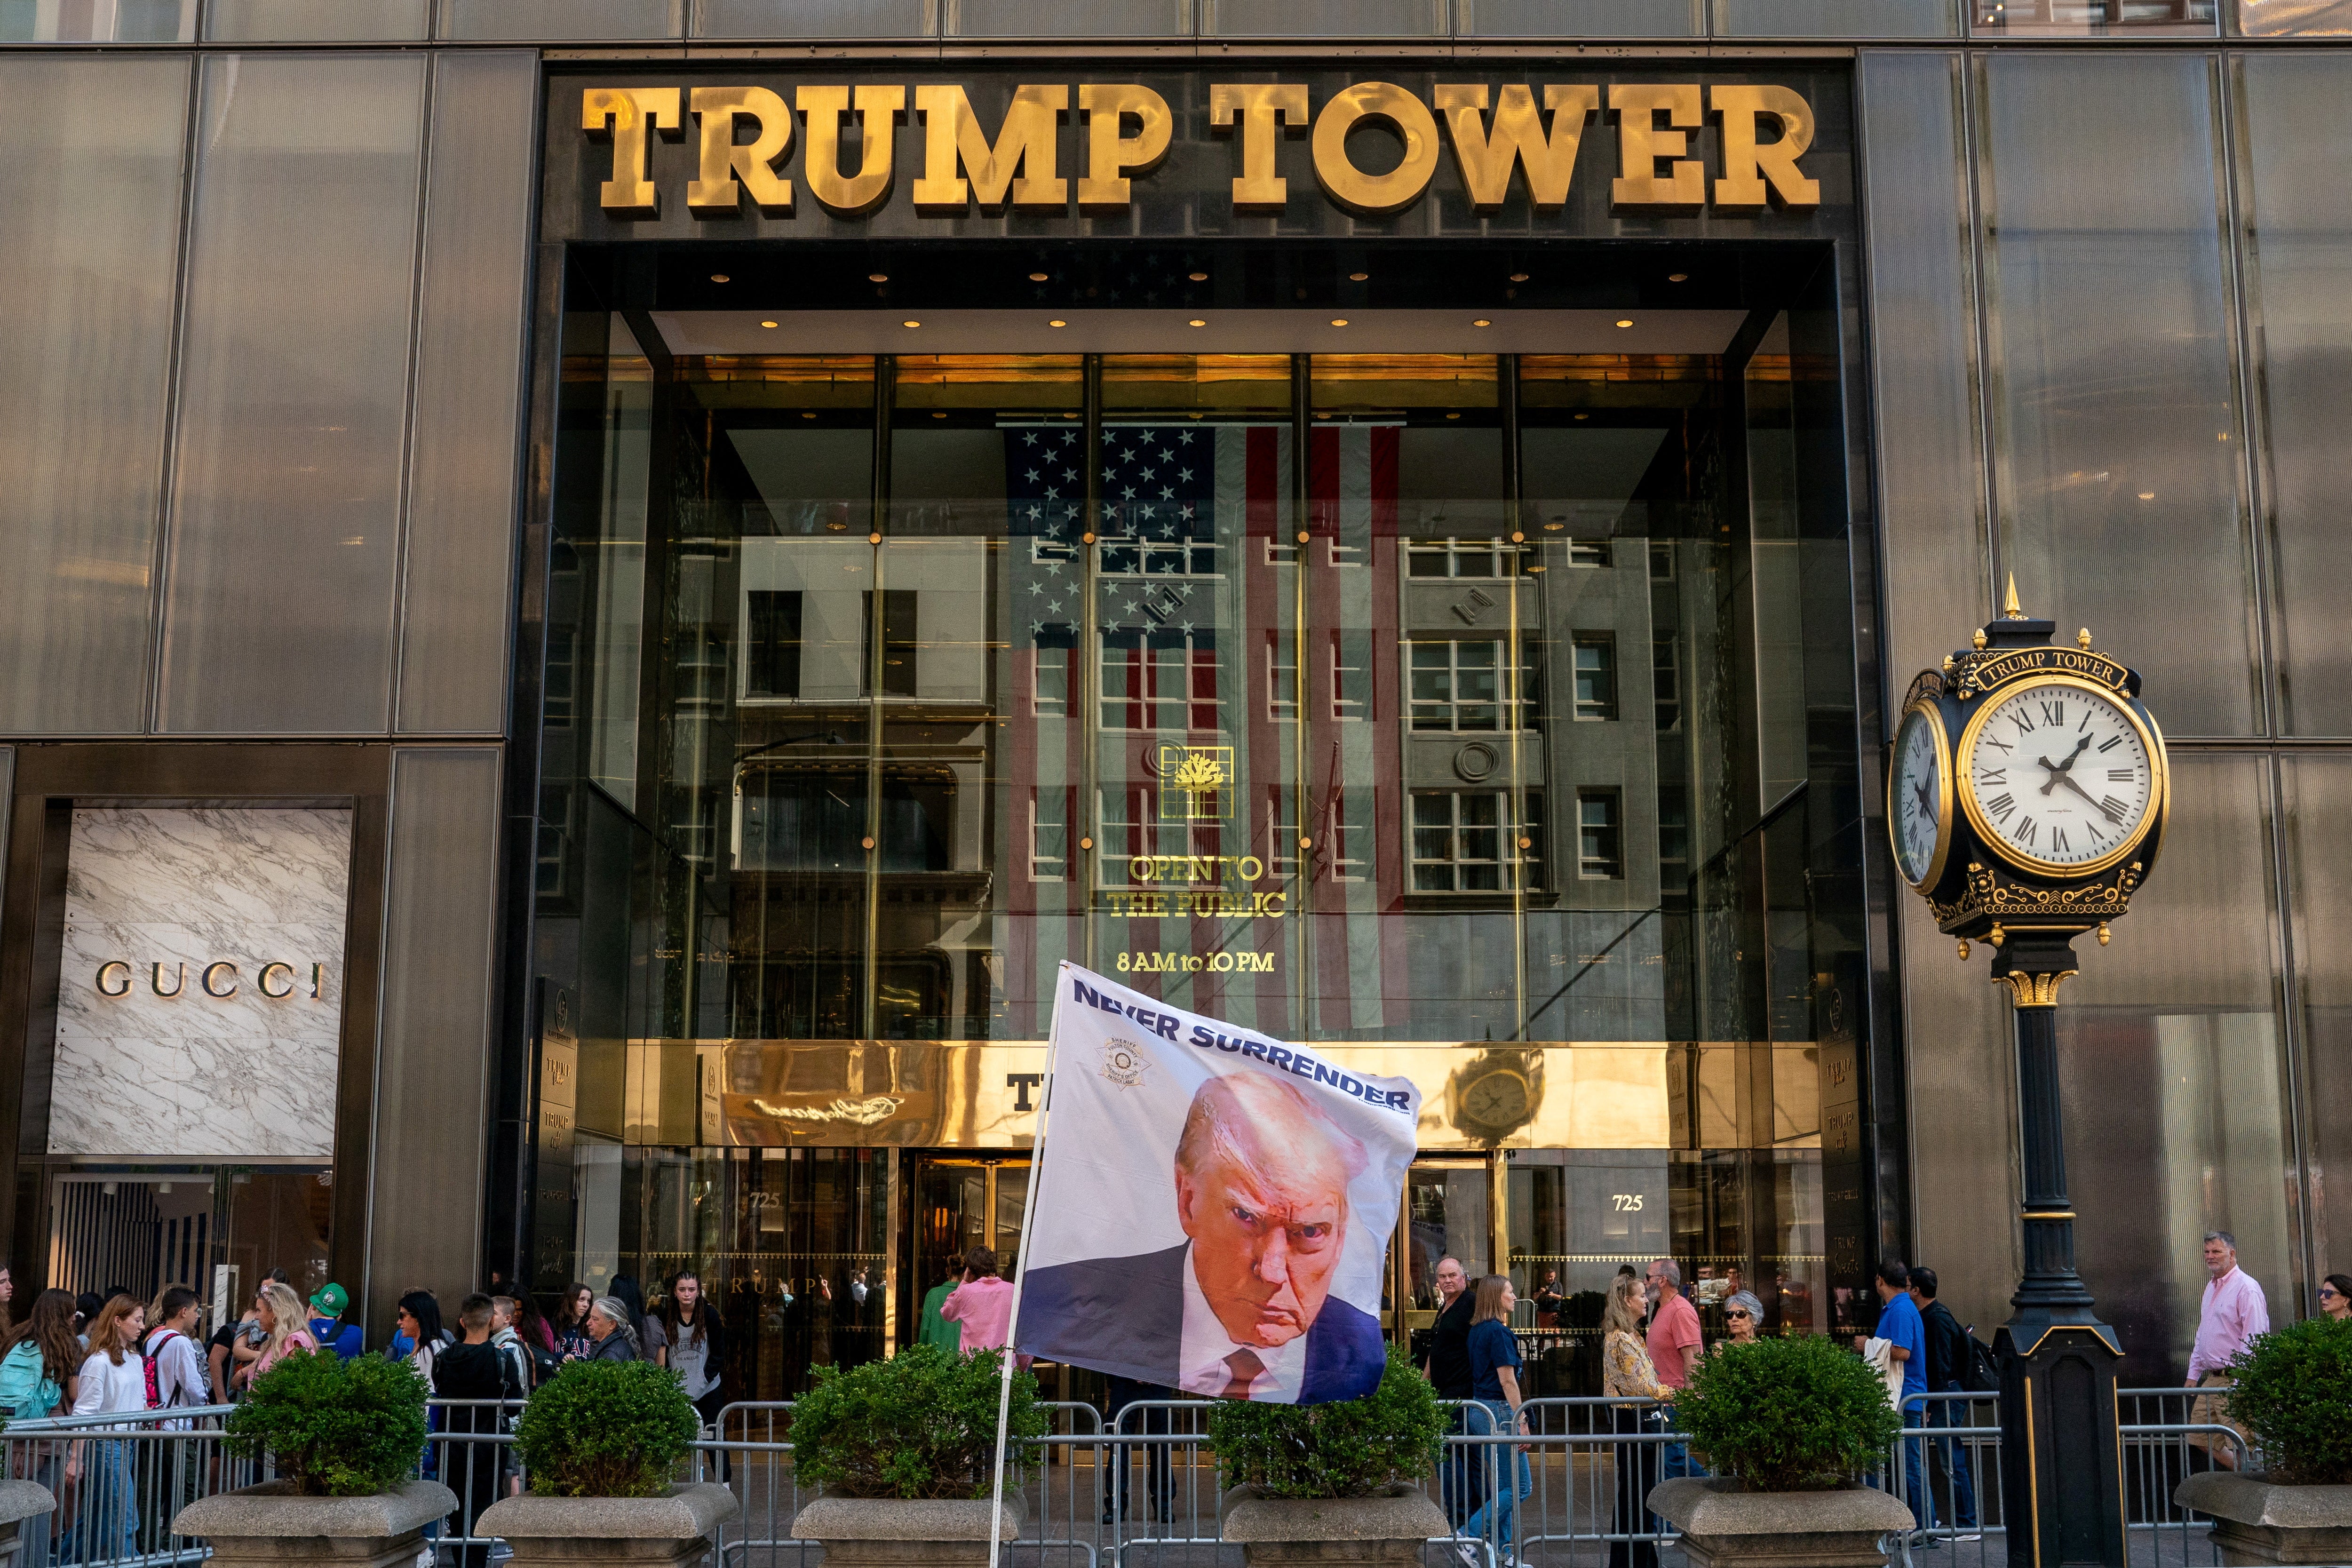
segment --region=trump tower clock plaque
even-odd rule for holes
[[[2013,1315],[1998,1331],[2004,1497],[2020,1500],[2030,1542],[2011,1547],[2038,1562],[2125,1563],[2115,1368],[2122,1350],[2077,1273],[2060,1105],[2056,1005],[2061,984],[2077,973],[2073,941],[2095,930],[2102,946],[2157,860],[2171,786],[2160,729],[2141,700],[2139,674],[2094,648],[2086,628],[2071,647],[2053,645],[2055,623],[2022,613],[2011,580],[2001,613],[1937,668],[1919,672],[1906,693],[1888,763],[1886,817],[1893,861],[1966,960],[1977,941],[1992,948],[1991,978],[2010,990],[2019,1101],[2023,1276],[2011,1300]],[[1937,1050],[1938,1023],[1916,1019],[1910,1047],[1915,1058]]]

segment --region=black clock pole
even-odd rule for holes
[[[1973,941],[1992,946],[1992,978],[2011,991],[2022,1171],[2021,1217],[2023,1274],[1999,1331],[2001,1506],[2010,1563],[2038,1568],[2124,1568],[2127,1562],[2116,1387],[2122,1348],[2075,1268],[2074,1217],[2065,1167],[2056,1012],[2062,984],[2078,972],[2072,943],[2095,928],[2102,946],[2157,858],[2170,786],[2160,732],[2141,702],[2138,674],[2094,647],[2086,628],[2072,649],[2053,646],[2055,622],[2023,615],[2011,580],[2000,616],[1976,632],[1969,647],[1915,678],[1904,705],[1943,751],[1941,765],[1915,746],[1890,768],[1890,831],[1900,826],[1895,785],[1906,779],[1922,809],[1942,791],[1934,854],[1919,853],[1920,811],[1911,813],[1911,838],[1895,840],[1897,864],[1967,960]],[[2140,800],[2095,800],[2072,770],[2091,745],[2105,753],[2129,742],[2141,763],[2105,771],[2105,783],[2146,779]],[[2023,812],[2063,785],[2099,815],[2096,820],[2074,805],[2042,807],[2042,826]],[[2071,721],[2074,741],[2057,756],[2037,753],[2042,725],[2063,731]],[[2048,775],[2038,785],[2007,779],[2009,769],[2036,763]]]
[[[2096,1319],[2092,1296],[2074,1268],[2074,1215],[2068,1193],[2056,1038],[2056,1008],[2060,984],[2077,973],[2071,943],[2078,931],[2039,929],[2003,931],[1995,927],[1992,978],[2009,984],[2012,994],[2022,1167],[2022,1278],[2011,1300],[2014,1314],[1995,1337],[2003,1374],[2000,1399],[2003,1502],[2012,1563],[2116,1565],[2126,1561],[2116,1390],[2121,1348],[2113,1330]]]

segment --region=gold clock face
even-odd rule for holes
[[[1931,700],[1922,700],[1906,709],[1896,735],[1889,780],[1887,819],[1897,870],[1916,888],[1927,888],[1941,877],[1949,848],[1953,788],[1948,768],[1947,738],[1938,707]]]
[[[1529,1085],[1517,1072],[1498,1068],[1473,1080],[1464,1088],[1459,1104],[1464,1117],[1487,1126],[1508,1127],[1525,1119],[1530,1108]]]
[[[2162,748],[2136,715],[2096,684],[2067,676],[2045,676],[2000,691],[1970,718],[1958,746],[1959,794],[1972,827],[2014,863],[2046,875],[2071,876],[2095,872],[2118,861],[2147,835],[2163,804],[2165,784]]]

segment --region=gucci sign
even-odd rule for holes
[[[243,981],[238,963],[222,959],[200,966],[195,983],[201,994],[223,1001],[238,994]],[[263,963],[254,977],[255,989],[263,996],[273,1001],[296,997],[301,989],[295,964],[278,960]],[[100,995],[115,998],[130,995],[135,984],[134,965],[118,959],[100,964],[94,976],[94,988]],[[189,964],[157,963],[148,965],[148,987],[156,997],[170,999],[183,995],[187,986]],[[309,965],[308,999],[322,1000],[325,964],[314,962]]]

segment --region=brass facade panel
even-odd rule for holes
[[[1611,1042],[1526,1046],[1466,1046],[1444,1043],[1317,1044],[1316,1052],[1358,1072],[1411,1077],[1423,1092],[1418,1146],[1425,1152],[1482,1152],[1496,1148],[1656,1149],[1683,1146],[1819,1148],[1819,1116],[1811,1044]],[[1033,1145],[1047,1058],[1045,1041],[914,1042],[756,1040],[630,1041],[627,1076],[629,1142],[711,1146],[1020,1149]],[[1776,1058],[1769,1128],[1741,1111],[1738,1087],[1759,1051]],[[1695,1127],[1673,1108],[1679,1066],[1696,1062]]]

